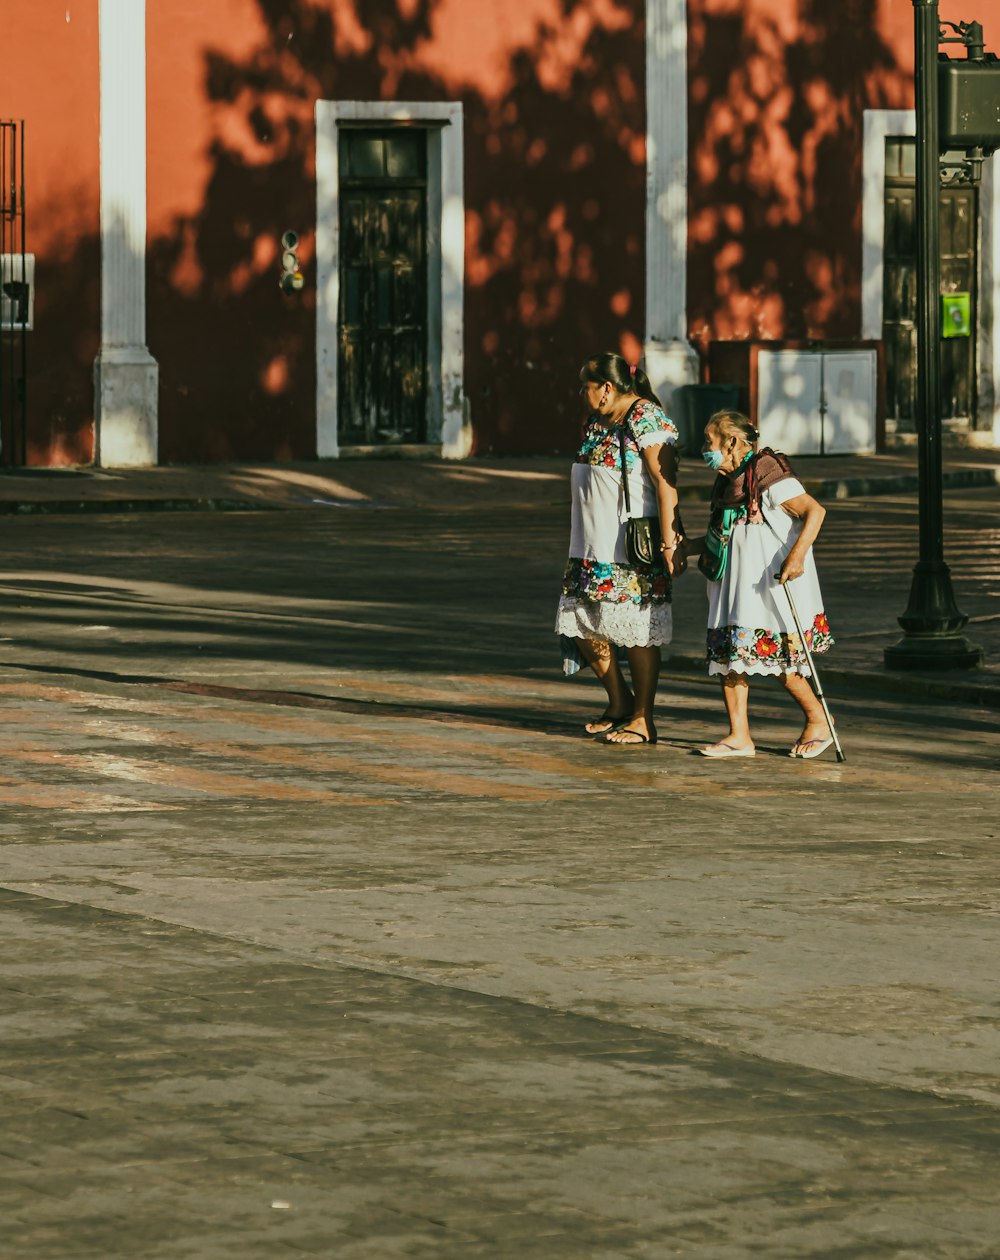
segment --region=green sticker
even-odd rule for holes
[[[971,306],[970,295],[967,291],[941,295],[941,334],[943,338],[966,337],[971,336]]]

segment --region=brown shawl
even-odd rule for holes
[[[786,457],[770,448],[763,448],[731,474],[719,473],[713,486],[711,501],[713,509],[732,509],[746,506],[751,512],[759,499],[760,493],[774,484],[795,475]]]

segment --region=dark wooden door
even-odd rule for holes
[[[338,429],[340,444],[418,443],[425,441],[427,322],[426,189],[426,149],[424,132],[412,128],[381,132],[359,129],[340,132],[340,257]]]
[[[883,335],[885,355],[887,418],[895,420],[898,432],[914,430],[916,366],[916,235],[914,149],[912,140],[890,140],[886,142],[885,229]],[[942,419],[972,424],[976,403],[976,355],[977,197],[973,186],[957,186],[940,190],[941,293],[968,292],[972,295],[972,336],[942,339],[939,349],[942,393]]]

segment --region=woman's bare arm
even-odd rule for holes
[[[652,480],[656,494],[662,537],[666,548],[663,553],[668,572],[673,576],[684,567],[684,550],[679,548],[682,536],[678,514],[678,495],[676,485],[678,460],[676,448],[663,442],[640,449],[644,465]]]
[[[803,574],[806,555],[818,536],[826,514],[826,509],[809,494],[803,493],[784,502],[781,506],[790,516],[803,521],[802,529],[781,567],[779,578],[781,584],[799,577]]]

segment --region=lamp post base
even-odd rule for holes
[[[961,635],[947,636],[918,635],[906,634],[899,642],[884,650],[884,663],[888,669],[937,671],[950,670],[967,670],[981,667],[983,663],[983,650]]]
[[[919,560],[915,566],[909,601],[906,611],[898,620],[904,631],[903,639],[883,652],[886,668],[906,670],[945,670],[978,668],[983,662],[983,651],[960,634],[968,619],[958,608],[954,598],[948,566],[941,560]]]

